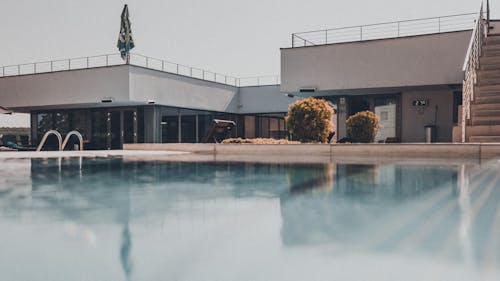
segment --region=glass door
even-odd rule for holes
[[[137,112],[134,110],[124,110],[123,113],[123,138],[122,143],[137,143]]]
[[[375,142],[392,141],[390,140],[397,141],[397,131],[397,99],[394,97],[386,97],[382,98],[375,98],[374,105],[374,112],[379,118],[379,129],[375,138]]]

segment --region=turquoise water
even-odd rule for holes
[[[130,161],[119,158],[27,160],[0,160],[0,280],[93,280],[356,280],[500,280],[500,196],[499,165],[494,163],[481,166],[420,164],[410,165],[372,165],[350,164],[276,165],[245,163],[174,163],[155,161]]]

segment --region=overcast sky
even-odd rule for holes
[[[6,65],[104,54],[117,52],[116,43],[123,4],[128,3],[136,47],[133,52],[239,77],[278,74],[280,66],[280,47],[289,47],[291,43],[291,33],[310,30],[375,23],[474,12],[479,10],[480,1],[474,0],[360,0],[356,1],[322,0],[252,0],[128,0],[0,0],[0,40],[1,44],[0,65]],[[491,1],[492,17],[500,16],[500,3]],[[6,126],[5,117],[0,117],[0,127]]]

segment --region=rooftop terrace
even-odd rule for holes
[[[245,77],[237,77],[189,66],[160,59],[153,58],[138,54],[132,53],[130,56],[130,65],[142,67],[150,69],[179,75],[228,85],[238,87],[276,85],[280,84],[280,76],[276,75]],[[0,66],[0,77],[16,76],[65,71],[124,65],[126,64],[122,59],[118,53],[114,54],[109,54],[47,61],[4,66]]]
[[[471,30],[474,28],[474,24],[477,17],[477,13],[466,13],[446,16],[416,19],[381,23],[355,26],[336,28],[318,30],[295,33],[292,34],[292,48],[341,43],[395,38],[458,31]]]

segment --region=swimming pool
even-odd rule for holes
[[[0,161],[0,280],[255,280],[499,280],[500,274],[500,184],[498,172],[500,165],[494,162],[479,167],[459,164],[439,165],[433,163],[376,165],[331,163],[327,164],[278,164],[146,161],[117,158],[13,159]]]

